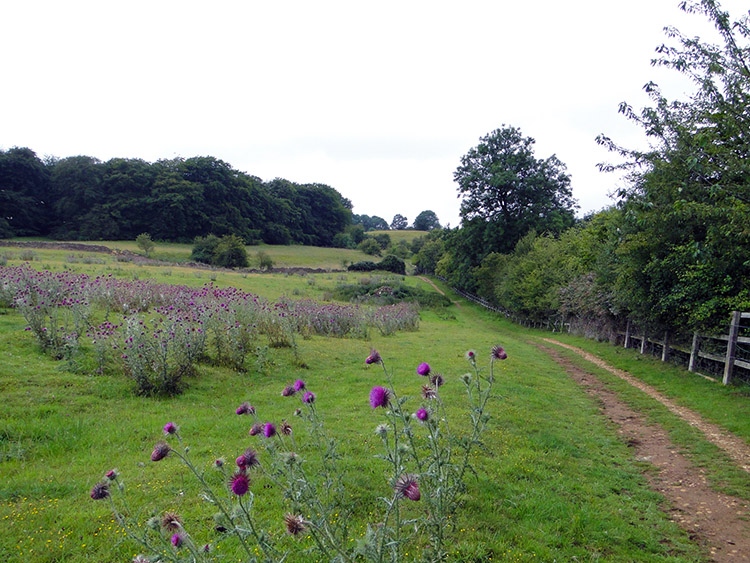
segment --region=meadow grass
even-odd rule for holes
[[[366,234],[373,236],[381,234],[388,234],[393,244],[396,244],[402,241],[405,241],[410,244],[415,239],[427,235],[429,231],[407,230],[384,230],[382,231],[370,231]]]
[[[463,302],[461,307],[423,311],[419,331],[367,339],[298,339],[302,368],[289,349],[271,349],[269,370],[258,372],[249,360],[247,373],[202,364],[183,395],[168,399],[136,397],[124,375],[94,376],[84,371],[73,372],[42,354],[18,312],[0,313],[0,346],[5,361],[0,366],[0,386],[4,403],[0,425],[0,516],[5,528],[0,537],[0,558],[7,561],[124,561],[139,551],[115,524],[106,503],[91,501],[89,491],[105,472],[117,466],[127,486],[132,515],[144,523],[153,512],[171,509],[180,513],[197,541],[215,543],[217,560],[241,561],[236,541],[213,532],[212,509],[198,499],[198,488],[182,465],[170,458],[154,464],[148,458],[165,422],[176,422],[198,465],[207,468],[221,455],[230,461],[254,442],[248,435],[249,419],[233,414],[240,401],[250,400],[263,420],[294,422],[295,399],[279,396],[284,385],[301,377],[318,396],[317,404],[329,431],[340,441],[350,505],[353,542],[364,534],[367,524],[382,518],[382,505],[376,497],[388,495],[387,466],[373,456],[381,451],[374,429],[384,418],[370,408],[367,398],[371,386],[384,383],[382,371],[363,363],[371,347],[378,348],[392,371],[396,388],[415,411],[422,402],[418,392],[423,381],[414,371],[419,362],[427,361],[447,378],[441,393],[458,428],[468,427],[459,421],[467,404],[458,376],[470,370],[463,353],[472,347],[484,365],[492,345],[502,343],[511,358],[498,366],[497,396],[491,403],[492,418],[483,449],[475,451],[476,476],[472,478],[448,533],[451,561],[700,561],[705,554],[659,509],[664,500],[647,487],[639,465],[591,400],[554,362],[529,342],[529,333]],[[290,561],[310,561],[304,550],[312,545],[308,537],[295,541],[284,533],[282,517],[287,508],[276,487],[261,476],[252,485],[259,522],[290,554]],[[248,276],[223,274],[214,283],[231,283],[269,298],[280,287],[322,295],[345,275],[291,276],[276,275]],[[174,266],[168,276],[160,268],[136,267],[143,280],[151,275],[168,283],[205,282]],[[405,560],[420,560],[425,546],[418,540],[406,551]],[[299,452],[312,468],[320,461],[318,452],[302,446]],[[299,442],[304,442],[305,428],[295,426]],[[115,266],[74,264],[78,268]],[[417,503],[410,508],[415,516],[421,508]],[[430,287],[412,277],[407,282]]]

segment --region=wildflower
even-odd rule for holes
[[[132,563],[150,563],[150,560],[145,556],[141,554],[138,554],[133,558]]]
[[[184,539],[183,535],[179,533],[176,533],[172,535],[171,540],[172,545],[176,548],[180,548],[183,544],[184,543]]]
[[[286,526],[287,532],[291,535],[296,536],[301,533],[305,531],[307,527],[305,521],[301,515],[294,515],[290,513],[286,513],[284,517],[284,521]]]
[[[217,458],[214,463],[215,467],[217,468],[221,468],[223,467],[225,463],[225,459],[223,458]]]
[[[366,358],[365,363],[369,365],[369,364],[378,363],[382,363],[382,359],[380,355],[377,350],[373,349],[372,348],[370,355]]]
[[[429,415],[427,410],[423,408],[419,408],[415,414],[416,418],[421,421],[424,422],[429,419]]]
[[[285,464],[291,466],[298,462],[300,458],[295,452],[283,452],[279,455]]]
[[[316,396],[315,394],[309,391],[306,391],[303,396],[303,402],[309,404],[315,402]]]
[[[466,384],[468,384],[470,383],[472,379],[472,375],[470,373],[466,373],[461,376],[461,380]]]
[[[375,434],[379,436],[384,437],[387,435],[388,429],[387,425],[383,424],[379,425],[375,428]]]
[[[282,422],[280,426],[280,431],[282,435],[286,435],[287,436],[292,434],[292,428],[290,424],[285,420],[282,420]]]
[[[178,530],[182,527],[183,523],[182,517],[173,512],[167,511],[162,516],[160,522],[161,528],[167,531],[174,532]]]
[[[178,426],[171,422],[169,422],[163,428],[165,435],[174,434],[178,433]]]
[[[373,409],[380,407],[387,407],[390,401],[391,394],[389,390],[381,386],[376,386],[371,389],[370,395],[370,404]]]
[[[265,438],[269,438],[273,437],[276,433],[276,428],[274,424],[270,422],[267,422],[263,427],[263,431]]]
[[[105,474],[105,477],[111,481],[117,480],[118,474],[116,469],[112,469]]]
[[[301,390],[305,389],[306,385],[304,381],[297,379],[293,385],[295,392],[299,392]]]
[[[302,415],[302,410],[300,408],[296,408],[298,409],[295,409],[294,415],[299,417],[300,416]]]
[[[495,359],[500,360],[504,360],[508,358],[507,354],[502,346],[497,345],[492,348],[492,358]]]
[[[210,553],[211,549],[211,545],[209,544],[205,544],[201,549],[202,552],[206,553]]]
[[[109,484],[103,481],[96,484],[92,489],[90,495],[93,500],[101,500],[110,496],[109,488]]]
[[[254,423],[256,424],[253,424],[249,431],[249,436],[254,436],[260,433],[262,429],[262,425],[258,423]]]
[[[438,388],[444,384],[444,379],[442,375],[438,373],[437,373],[430,376],[430,381],[433,387],[433,388],[437,389]]]
[[[247,402],[243,402],[236,410],[236,414],[239,415],[250,414],[254,412],[254,407],[253,407]]]
[[[230,488],[233,494],[239,496],[243,496],[248,492],[249,488],[249,479],[247,475],[244,471],[239,471],[233,475],[230,481]]]
[[[248,469],[260,465],[258,458],[257,452],[249,447],[245,452],[236,459],[237,466],[241,469]]]
[[[285,397],[292,396],[293,396],[296,392],[293,386],[292,385],[288,385],[282,390],[281,395]]]
[[[397,480],[394,488],[397,494],[410,500],[415,501],[420,500],[421,496],[416,478],[416,476],[412,474],[402,474]]]
[[[417,373],[422,376],[428,376],[431,370],[430,365],[425,362],[424,362],[419,365],[417,369]]]
[[[160,442],[155,445],[151,455],[151,460],[155,462],[159,461],[167,457],[171,449],[169,445],[165,442]]]
[[[434,389],[428,385],[423,385],[422,388],[422,394],[423,398],[428,399],[428,400],[435,399],[437,396],[435,389]]]
[[[470,362],[474,363],[476,359],[476,355],[474,351],[475,350],[468,350],[465,354],[466,359]]]

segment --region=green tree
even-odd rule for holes
[[[628,118],[641,126],[651,141],[649,151],[633,151],[618,146],[606,137],[600,136],[598,141],[626,158],[626,164],[618,166],[603,165],[604,169],[625,168],[630,171],[630,187],[620,193],[624,212],[623,241],[618,251],[616,294],[619,306],[643,322],[674,328],[711,329],[724,324],[731,309],[750,307],[750,212],[750,89],[750,32],[747,15],[735,22],[714,0],[682,3],[681,9],[706,16],[719,32],[723,44],[712,45],[669,28],[670,45],[662,45],[653,64],[677,70],[694,81],[696,90],[687,101],[669,101],[653,82],[645,85],[653,104],[637,113],[624,102],[619,109]]]
[[[140,233],[136,238],[136,243],[139,248],[144,251],[146,257],[149,257],[151,252],[155,249],[155,244],[151,237],[150,233]]]
[[[403,230],[407,228],[408,224],[408,219],[404,216],[400,214],[396,214],[393,219],[390,226],[392,230]]]
[[[248,255],[243,240],[236,235],[224,235],[220,240],[215,250],[212,262],[214,265],[227,268],[243,268],[249,266]]]
[[[425,210],[418,214],[413,224],[413,229],[423,231],[427,231],[441,228],[437,215],[432,210]]]

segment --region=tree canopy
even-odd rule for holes
[[[413,229],[425,231],[441,228],[438,218],[434,211],[426,210],[418,214],[413,224]]]

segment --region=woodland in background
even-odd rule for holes
[[[86,156],[40,159],[30,148],[12,148],[0,153],[0,237],[39,236],[65,240],[130,240],[147,231],[155,241],[190,242],[197,236],[234,234],[248,244],[293,244],[331,246],[335,235],[342,232],[352,223],[351,202],[334,189],[324,184],[298,184],[278,178],[268,182],[236,170],[226,163],[213,157],[178,158],[151,163],[138,159],[115,158],[105,162]]]

